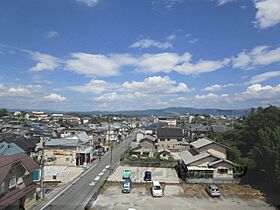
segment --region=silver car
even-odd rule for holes
[[[209,195],[209,196],[214,197],[220,197],[221,194],[219,189],[216,185],[212,184],[211,185],[207,185],[206,189],[205,189]]]

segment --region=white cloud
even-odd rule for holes
[[[49,101],[65,101],[66,99],[66,97],[60,95],[55,93],[52,93],[48,95],[43,98]]]
[[[217,5],[219,6],[232,2],[237,0],[217,0]]]
[[[219,98],[218,97],[218,95],[211,93],[210,93],[206,95],[196,95],[195,98],[199,100],[206,100],[204,99],[209,100],[210,98],[210,100]]]
[[[176,35],[174,34],[172,34],[169,36],[165,38],[170,41],[175,39],[176,37]]]
[[[280,71],[269,71],[271,72],[266,72],[252,77],[249,82],[249,84],[253,84],[265,81],[274,77],[279,77],[280,75]]]
[[[8,94],[6,95],[13,96],[25,96],[30,94],[32,92],[26,88],[18,86],[19,87],[13,87],[8,89]]]
[[[96,80],[92,79],[90,82],[85,84],[86,85],[79,86],[75,86],[69,87],[69,89],[75,91],[83,93],[94,93],[99,94],[109,90],[112,89],[116,88],[117,86],[116,84],[112,84],[107,82],[103,80]]]
[[[206,88],[203,89],[206,91],[217,91],[223,88],[222,87],[222,86],[218,84],[214,84],[214,85],[206,87]]]
[[[38,52],[29,52],[31,55],[33,60],[38,62],[35,66],[30,69],[32,71],[38,71],[51,70],[55,70],[59,65],[59,59],[53,56],[46,54],[45,54]]]
[[[280,47],[273,49],[271,47],[267,46],[257,46],[249,52],[244,51],[240,53],[235,57],[232,58],[232,65],[234,68],[249,69],[256,67],[254,66],[263,65],[267,65],[280,62]]]
[[[256,21],[257,27],[261,28],[262,29],[268,28],[280,23],[280,0],[255,0],[254,3],[257,10],[256,17]]]
[[[139,69],[148,72],[152,73],[161,72],[165,72],[167,73],[172,71],[178,63],[183,61],[184,60],[188,61],[189,60],[191,56],[189,53],[185,53],[182,57],[175,53],[160,53],[158,54],[145,54],[140,57],[136,65]]]
[[[58,32],[54,31],[49,31],[47,35],[47,38],[53,38],[58,35]]]
[[[6,88],[4,84],[2,83],[0,83],[0,90],[4,90]]]
[[[177,86],[177,82],[175,80],[171,80],[168,76],[163,77],[159,76],[152,76],[154,77],[149,77],[144,79],[144,80],[139,82],[135,81],[129,82],[123,82],[122,87],[127,91],[134,91],[143,92],[145,95],[150,94],[155,94],[159,95],[164,94],[168,94],[185,93],[189,91],[188,86],[184,83],[179,83]]]
[[[92,76],[101,76],[105,77],[118,75],[121,65],[115,61],[104,55],[98,54],[90,54],[84,53],[78,52],[80,53],[72,53],[71,56],[72,58],[66,61],[66,68],[77,73]]]
[[[222,61],[205,60],[201,60],[196,63],[192,64],[194,63],[186,62],[184,63],[175,67],[175,71],[176,71],[179,73],[187,75],[192,74],[197,74],[215,71],[224,67],[229,63],[229,59],[225,59]]]
[[[149,39],[142,39],[136,42],[131,45],[130,44],[130,48],[139,48],[143,49],[146,48],[155,47],[161,49],[165,49],[172,48],[172,44],[169,42],[165,42],[163,43],[155,40]]]
[[[83,3],[90,7],[95,7],[97,5],[98,1],[99,0],[77,0],[75,1]]]
[[[182,2],[185,0],[153,0],[152,3],[153,5],[162,4],[166,9],[170,9],[177,4]]]

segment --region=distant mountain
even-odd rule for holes
[[[198,109],[194,108],[178,107],[169,107],[171,108],[157,109],[137,110],[130,111],[126,111],[106,112],[90,112],[91,114],[96,115],[113,114],[117,115],[132,116],[152,116],[150,115],[159,116],[176,116],[190,114],[199,114],[216,115],[237,116],[242,116],[247,115],[250,111],[250,109],[229,110],[215,109]]]
[[[72,111],[68,112],[64,111],[44,110],[39,110],[48,113],[73,113],[83,115],[106,115],[110,114],[113,115],[134,116],[152,116],[150,115],[159,116],[176,116],[190,114],[199,114],[216,115],[237,116],[242,116],[247,115],[250,111],[250,109],[227,110],[217,109],[200,109],[184,107],[169,107],[171,108],[155,109],[140,110],[124,111],[91,111],[87,112],[79,111]],[[25,111],[30,112],[35,110],[21,109],[9,109],[9,111]]]

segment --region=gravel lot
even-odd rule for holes
[[[271,207],[267,204],[261,199],[253,198],[249,198],[243,199],[235,195],[226,195],[219,198],[211,198],[204,193],[204,192],[200,195],[198,194],[191,197],[186,196],[185,190],[183,186],[177,185],[163,185],[163,198],[153,198],[151,195],[149,184],[145,184],[144,186],[140,184],[134,184],[132,187],[132,192],[129,194],[125,194],[121,193],[121,184],[106,183],[102,189],[100,194],[97,199],[93,204],[92,209],[99,210],[103,209],[126,210],[129,208],[134,208],[137,210],[145,210],[149,209],[154,210],[161,210],[165,209],[172,210],[179,210],[183,209],[190,210],[214,210],[218,209],[229,210],[275,210],[275,208]]]
[[[108,181],[112,181],[116,182],[123,181],[122,178],[122,174],[125,168],[126,169],[130,169],[132,173],[131,178],[132,182],[141,183],[143,183],[144,171],[148,170],[152,171],[152,180],[155,180],[166,183],[180,183],[180,181],[174,168],[162,168],[144,167],[140,167],[122,166],[118,166],[114,172],[108,179]]]

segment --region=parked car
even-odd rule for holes
[[[131,170],[127,169],[126,168],[123,172],[123,179],[130,179],[131,175]]]
[[[152,175],[151,171],[145,171],[144,174],[144,181],[152,181]]]
[[[129,179],[125,179],[123,183],[123,187],[122,192],[125,193],[130,193],[131,191],[131,180]]]
[[[206,190],[205,188],[206,192],[210,195],[208,196],[215,197],[220,197],[221,194],[219,189],[216,185],[212,184],[211,185],[207,185]]]
[[[151,186],[152,190],[152,196],[155,197],[162,197],[162,191],[161,186],[159,182],[160,181],[153,181],[152,184],[152,188]]]

